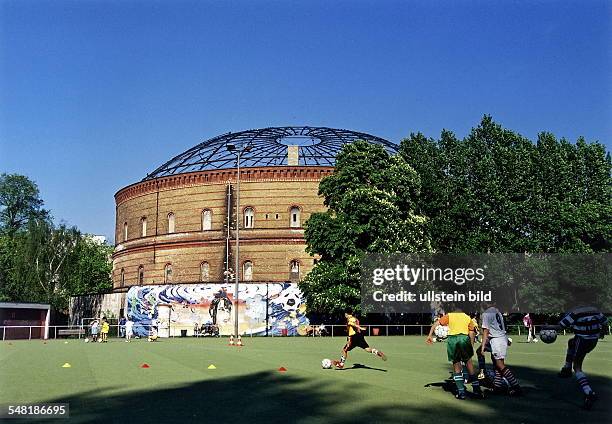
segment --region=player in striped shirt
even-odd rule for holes
[[[571,329],[575,336],[568,341],[568,345],[565,364],[559,373],[559,377],[564,378],[571,377],[573,368],[577,381],[585,396],[584,401],[584,409],[590,409],[597,398],[596,394],[592,389],[586,376],[582,369],[582,365],[586,355],[594,349],[597,344],[603,326],[607,321],[606,317],[596,308],[588,306],[580,306],[566,313],[561,320],[557,328],[564,329]]]

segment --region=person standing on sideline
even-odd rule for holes
[[[90,331],[91,331],[92,342],[96,342],[98,338],[99,330],[99,325],[97,320],[95,318],[93,322],[92,322]]]
[[[528,332],[527,343],[537,342],[538,341],[535,335],[535,327],[533,323],[533,321],[529,313],[528,313],[524,316],[523,321],[523,323],[525,327],[526,327]]]
[[[101,337],[100,342],[104,342],[105,343],[107,342],[108,334],[110,327],[109,323],[108,322],[105,317],[102,318],[101,333]]]
[[[122,317],[119,322],[119,337],[124,337],[125,335],[125,327],[126,321],[125,317]]]
[[[134,323],[129,317],[125,323],[125,334],[126,342],[131,342],[131,341],[133,334],[133,327]]]

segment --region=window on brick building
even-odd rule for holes
[[[209,281],[210,277],[210,267],[208,262],[205,261],[200,264],[200,281],[205,282]]]
[[[122,288],[125,284],[125,273],[123,267],[120,272],[120,285]]]
[[[138,269],[138,282],[140,285],[144,284],[144,266],[142,265],[140,265]]]
[[[172,264],[166,264],[164,268],[164,281],[165,283],[169,283],[172,282],[172,272],[173,272],[172,268]]]
[[[142,217],[141,220],[141,237],[146,237],[147,233],[147,219],[146,217]]]
[[[300,264],[298,260],[292,260],[290,263],[290,274],[289,279],[292,281],[299,281],[300,275]]]
[[[202,210],[202,229],[203,231],[207,231],[212,229],[212,211],[208,210],[204,210],[203,212]]]
[[[168,219],[168,233],[174,233],[175,231],[175,214],[172,212],[170,212],[167,217]]]
[[[127,241],[128,239],[128,223],[126,222],[124,222],[123,227],[123,241]]]
[[[300,211],[299,207],[293,207],[291,208],[290,213],[290,227],[297,228],[301,227],[300,215]]]
[[[254,228],[254,212],[253,208],[249,207],[248,207],[244,209],[244,228]]]
[[[243,264],[243,281],[252,281],[253,279],[253,265],[251,261],[245,261]]]

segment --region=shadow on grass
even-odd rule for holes
[[[424,382],[412,380],[405,383],[412,388],[406,394],[406,402],[385,402],[385,390],[379,386],[361,386],[357,383],[340,379],[332,382],[328,379],[321,380],[316,377],[299,377],[273,372],[261,372],[240,376],[206,380],[181,386],[120,394],[111,394],[101,391],[81,393],[68,399],[50,399],[45,402],[70,402],[72,423],[205,423],[306,423],[351,424],[357,422],[380,423],[472,423],[484,421],[498,423],[608,423],[612,412],[611,379],[603,377],[591,377],[592,384],[602,397],[591,412],[580,410],[581,399],[575,380],[561,380],[551,371],[525,367],[512,367],[528,394],[524,398],[490,397],[485,400],[456,401],[450,393],[448,402],[440,402],[440,396],[431,399],[432,391],[442,391],[439,387],[423,387]],[[360,402],[366,390],[376,390],[377,394],[364,403]],[[442,373],[440,381],[447,377]]]
[[[385,369],[378,368],[365,365],[357,363],[356,363],[351,366],[351,367],[339,369],[336,369],[336,371],[344,371],[358,369],[364,369],[382,372],[387,372],[387,370]]]

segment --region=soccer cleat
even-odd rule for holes
[[[486,377],[483,369],[481,369],[478,375],[478,379],[481,380],[485,379],[485,377]]]
[[[598,398],[598,397],[595,392],[588,393],[590,394],[585,395],[584,400],[583,409],[587,410],[591,409],[594,403]]]
[[[558,377],[563,378],[568,378],[572,376],[572,372],[571,368],[563,367],[558,374]]]
[[[484,393],[480,390],[473,392],[473,397],[477,399],[484,399],[485,397]]]
[[[386,356],[382,351],[378,351],[377,355],[384,361],[387,361],[387,357]]]
[[[465,392],[460,392],[455,395],[456,399],[461,400],[465,400],[466,398]]]

